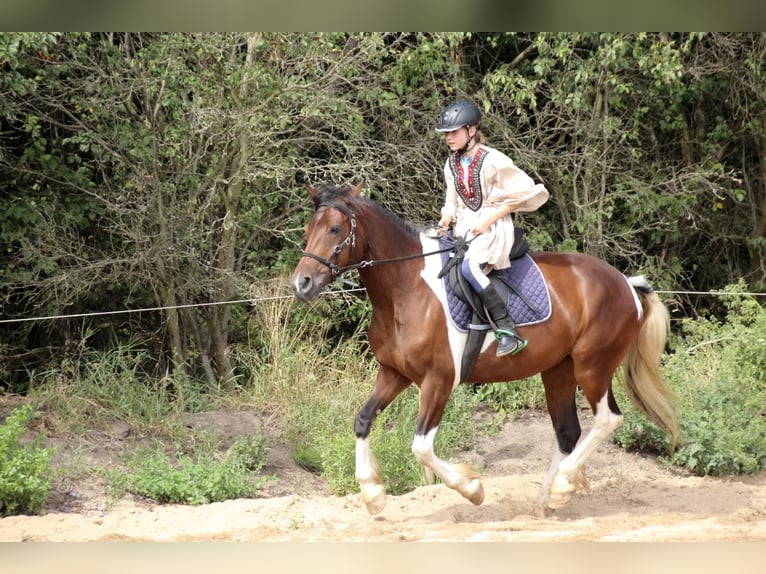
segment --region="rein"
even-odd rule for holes
[[[311,258],[327,266],[332,271],[333,280],[346,271],[356,269],[366,268],[383,264],[401,262],[446,252],[450,251],[454,248],[451,246],[446,248],[424,253],[393,258],[376,260],[370,259],[341,267],[334,261],[306,251],[302,252],[302,256]],[[355,213],[344,205],[335,203],[326,203],[318,207],[332,207],[339,210],[349,218],[350,224],[349,235],[334,248],[331,258],[337,261],[337,259],[344,249],[350,245],[352,253],[356,245],[356,222]],[[460,243],[461,239],[458,239],[455,243]]]

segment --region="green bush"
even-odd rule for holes
[[[255,435],[238,437],[229,448],[227,452],[227,456],[235,465],[239,465],[246,470],[256,473],[260,471],[268,458],[268,451],[266,445],[266,440],[264,435],[259,434]]]
[[[127,470],[111,473],[112,489],[118,492],[125,491],[163,503],[185,503],[194,505],[245,497],[254,497],[261,485],[271,478],[254,476],[262,467],[266,459],[266,452],[261,439],[242,438],[235,442],[224,457],[220,459],[211,454],[199,454],[194,457],[181,453],[173,460],[161,450],[152,451],[146,448],[136,449],[127,459]]]
[[[666,357],[664,372],[677,396],[682,442],[672,453],[667,440],[657,427],[638,414],[623,396],[618,395],[618,401],[625,406],[625,423],[613,436],[622,447],[659,452],[667,461],[700,475],[719,475],[753,473],[766,471],[766,385],[763,374],[766,370],[766,311],[750,296],[724,295],[729,310],[726,322],[722,323],[714,319],[688,319],[683,322],[681,335],[674,345],[676,351]],[[727,291],[741,292],[745,290],[744,284],[730,286]]]
[[[18,514],[34,514],[42,510],[49,498],[51,489],[50,485],[51,459],[54,449],[42,447],[44,437],[41,433],[30,443],[21,446],[20,439],[25,432],[32,415],[32,406],[26,405],[11,413],[0,427],[0,517]]]

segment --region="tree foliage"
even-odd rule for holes
[[[220,304],[247,297],[249,285],[286,273],[297,262],[309,209],[305,183],[365,181],[366,193],[418,225],[433,222],[442,199],[441,166],[446,148],[432,128],[440,108],[459,95],[473,97],[482,106],[489,143],[505,151],[551,190],[553,199],[540,211],[520,218],[538,248],[587,251],[631,272],[646,271],[664,288],[716,289],[746,276],[752,288],[763,288],[766,223],[766,34],[508,33],[0,33],[0,298],[5,319],[162,307],[163,311],[0,324],[0,374],[8,388],[23,389],[30,371],[61,358],[87,332],[93,346],[108,346],[136,335],[155,342],[156,373],[197,377],[214,389],[230,389],[238,376],[230,345],[245,338],[245,306]]]

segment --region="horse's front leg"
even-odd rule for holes
[[[355,453],[355,477],[359,484],[362,499],[371,515],[376,515],[380,513],[386,504],[386,491],[380,472],[378,464],[370,448],[369,437],[373,422],[377,417],[411,382],[396,371],[381,365],[373,391],[356,416],[355,423],[356,448]]]
[[[449,397],[452,391],[452,382],[447,380],[435,382],[429,379],[421,385],[420,392],[418,424],[412,446],[412,450],[418,462],[424,467],[440,478],[445,485],[457,491],[475,505],[480,505],[484,498],[484,489],[477,472],[467,465],[450,463],[439,458],[434,451],[434,440]]]

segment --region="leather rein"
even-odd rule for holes
[[[356,245],[356,230],[357,226],[355,213],[345,205],[333,202],[323,204],[317,207],[329,207],[334,208],[343,213],[348,217],[350,224],[349,234],[337,245],[334,248],[330,259],[324,258],[320,256],[309,252],[303,251],[302,256],[311,258],[327,266],[330,270],[334,279],[343,273],[349,270],[372,267],[380,264],[401,262],[428,256],[453,250],[452,246],[426,253],[422,253],[394,258],[375,260],[372,259],[362,260],[357,263],[344,266],[339,266],[336,261],[343,250],[350,246],[352,255]]]

